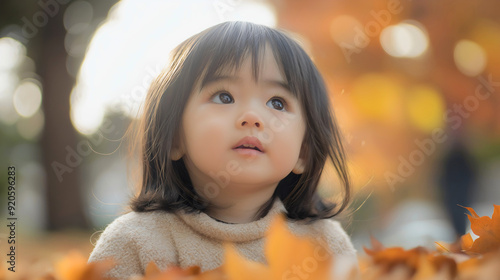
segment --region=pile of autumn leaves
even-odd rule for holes
[[[241,257],[231,245],[227,245],[224,265],[214,270],[201,272],[198,267],[182,268],[171,268],[162,272],[151,262],[147,268],[144,276],[129,279],[138,280],[247,280],[288,279],[292,280],[312,279],[316,280],[329,279],[364,280],[371,279],[457,279],[461,280],[478,279],[500,279],[500,205],[495,205],[492,217],[484,216],[480,218],[472,208],[464,207],[470,212],[469,217],[472,232],[479,237],[474,240],[469,233],[453,244],[436,243],[437,250],[433,251],[420,247],[408,250],[399,247],[385,248],[376,240],[372,239],[372,249],[365,249],[366,256],[359,257],[359,269],[347,269],[345,263],[329,254],[318,255],[318,244],[312,240],[296,237],[289,232],[283,219],[276,219],[270,229],[265,249],[269,265],[252,262]],[[110,262],[87,264],[87,259],[77,253],[72,253],[55,265],[54,273],[39,279],[71,280],[104,279],[103,275],[114,265]]]

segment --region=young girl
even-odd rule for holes
[[[265,234],[271,221],[278,215],[286,213],[289,229],[296,234],[321,239],[331,254],[355,258],[355,251],[347,235],[338,222],[329,219],[345,209],[349,201],[350,187],[341,137],[330,107],[330,102],[322,77],[306,53],[297,43],[282,32],[264,26],[242,22],[227,22],[212,27],[186,40],[176,48],[170,67],[153,82],[147,96],[141,125],[143,174],[141,192],[131,203],[132,212],[118,218],[108,226],[99,239],[90,257],[89,262],[113,258],[117,264],[109,273],[110,277],[125,278],[135,274],[142,274],[149,262],[154,261],[161,270],[169,266],[187,267],[198,264],[203,271],[219,267],[223,261],[223,242],[232,242],[243,256],[251,260],[266,263],[263,247]],[[344,198],[340,205],[328,203],[320,198],[317,192],[318,183],[327,159],[331,160],[343,184]]]

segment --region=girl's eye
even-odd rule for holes
[[[212,97],[212,101],[219,104],[227,104],[234,103],[234,100],[232,96],[227,92],[221,92],[214,94]]]
[[[283,99],[279,98],[271,98],[267,103],[268,106],[275,109],[280,111],[284,111],[285,109],[286,102]]]

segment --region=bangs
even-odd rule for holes
[[[304,85],[305,78],[302,70],[309,68],[307,65],[307,60],[312,63],[307,55],[300,47],[297,43],[280,32],[266,27],[242,22],[232,22],[226,23],[222,26],[215,26],[202,35],[195,49],[200,48],[192,53],[198,54],[197,63],[199,67],[196,71],[200,88],[221,75],[233,72],[238,70],[243,62],[247,57],[251,58],[253,76],[256,81],[259,75],[260,63],[262,61],[265,48],[268,46],[272,52],[278,66],[285,79],[291,93],[300,100],[302,99],[300,85]]]

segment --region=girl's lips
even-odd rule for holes
[[[248,148],[235,148],[234,151],[241,155],[250,156],[254,156],[261,155],[264,153],[262,152],[254,149]]]
[[[265,151],[260,141],[257,137],[249,136],[247,136],[243,138],[233,147],[233,150],[244,150],[244,151],[248,150],[253,151],[260,153],[264,153]],[[253,146],[258,149],[258,151],[253,148],[247,147],[249,148],[243,147],[239,147],[244,145],[246,145],[244,144]]]

